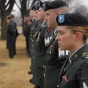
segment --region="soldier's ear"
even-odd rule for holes
[[[56,12],[57,16],[61,13],[57,12],[57,14]]]
[[[82,33],[81,32],[77,32],[75,33],[76,37],[76,40],[78,40],[82,39]]]

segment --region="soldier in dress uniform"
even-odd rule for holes
[[[38,27],[40,23],[41,25],[41,23],[37,21],[37,15],[38,9],[39,7],[35,4],[33,5],[35,9],[33,15],[32,23],[31,28],[31,34],[30,32],[31,36],[31,59],[32,57],[31,62],[32,74],[33,72],[34,66],[35,64],[34,65],[34,60],[35,48],[34,49],[35,45],[35,40],[33,35],[34,35],[37,30],[36,30]],[[33,21],[33,19],[34,19],[34,20]]]
[[[33,35],[37,26],[38,26],[37,18],[36,9],[35,5],[33,5],[30,11],[30,13],[29,13],[31,18],[30,21],[32,24],[30,26],[30,37],[29,35],[30,41],[30,48],[31,62],[31,72],[28,72],[28,74],[33,74],[34,60],[34,44],[35,46]],[[32,82],[32,79],[29,81]]]
[[[53,31],[52,37],[48,38],[45,37],[45,44],[47,48],[46,54],[45,65],[45,72],[44,77],[45,75],[44,84],[44,88],[57,88],[58,86],[57,87],[58,83],[58,79],[61,68],[63,64],[67,57],[68,53],[68,51],[61,51],[58,47],[57,40],[56,42],[55,38],[57,34],[57,28],[58,26],[56,20],[57,14],[62,13],[67,13],[68,11],[68,6],[65,2],[61,0],[56,0],[58,1],[53,1],[48,3],[44,3],[43,6],[43,8],[46,12],[46,18],[45,18],[48,24],[48,27],[53,29],[54,33]]]
[[[29,44],[30,48],[30,55],[31,57],[31,53],[32,51],[31,52],[32,48],[31,50],[32,46],[31,47],[32,43],[32,32],[35,28],[35,25],[33,25],[37,23],[37,22],[34,16],[35,10],[35,6],[33,4],[32,6],[29,13],[30,19],[31,24],[32,23],[30,26],[30,32],[29,36],[30,46]]]
[[[30,9],[29,13],[30,21],[29,19],[30,23],[30,27],[29,36],[29,40],[30,44],[29,42],[29,46],[30,58],[31,56],[31,47],[32,37],[31,33],[32,29],[31,30],[32,25],[33,13],[33,5]],[[31,70],[31,71],[28,71],[28,74],[32,74],[32,63],[31,62],[31,66],[29,67]],[[31,82],[30,79],[29,81]],[[32,58],[31,59],[32,61]]]
[[[11,16],[7,16],[7,28],[6,41],[6,47],[9,51],[9,57],[12,58],[13,58],[15,54],[14,53],[14,48],[15,42],[15,38],[16,34],[15,36],[15,30],[11,22],[12,22],[12,20]]]
[[[59,80],[59,88],[88,88],[88,46],[87,42],[88,34],[88,21],[85,16],[83,16],[79,14],[73,13],[69,13],[71,14],[60,14],[57,18],[57,22],[59,26],[58,29],[58,34],[56,38],[56,39],[58,42],[58,46],[59,46],[61,50],[69,50],[71,54],[70,56],[65,62],[61,70]]]
[[[47,28],[47,24],[44,18],[45,18],[45,13],[42,7],[42,2],[38,2],[39,8],[37,15],[38,15],[37,19],[38,23],[39,21],[40,23],[35,30],[36,30],[36,31],[33,36],[34,36],[35,41],[34,39],[35,43],[35,49],[34,53],[35,51],[34,56],[34,67],[33,78],[33,82],[35,86],[35,88],[43,88],[44,84],[44,67],[43,67],[45,64],[46,50],[46,48],[44,42],[44,37],[45,31],[46,31],[48,27]]]
[[[15,41],[14,45],[15,43],[14,48],[14,55],[16,55],[16,40],[19,34],[17,29],[17,25],[14,18],[14,15],[11,14],[12,20],[12,24],[15,30]]]

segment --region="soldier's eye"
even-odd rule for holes
[[[63,35],[65,33],[63,32],[59,32],[59,34]]]
[[[46,13],[47,16],[50,16],[48,15],[50,14]]]

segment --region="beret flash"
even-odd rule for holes
[[[31,10],[36,10],[36,9],[35,5],[32,5],[30,9]]]
[[[58,25],[61,26],[88,26],[88,21],[86,17],[77,13],[69,13],[67,14],[61,14],[58,16],[57,16],[56,20]]]

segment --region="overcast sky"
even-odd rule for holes
[[[88,0],[83,0],[83,5],[84,3],[87,7],[88,5]]]
[[[82,3],[79,4],[83,4],[86,5],[88,7],[88,0],[82,0]],[[18,7],[16,5],[14,5],[14,8],[15,10],[18,10]],[[42,0],[42,1],[47,1],[47,0]],[[17,0],[18,1],[18,0]],[[32,1],[32,0],[31,1]],[[49,0],[48,1],[49,1]]]
[[[79,4],[82,4],[86,6],[88,9],[88,0],[81,0],[81,3]],[[16,10],[12,12],[14,14],[18,12],[19,12],[19,10],[17,6],[15,4],[13,10]],[[40,0],[43,1],[52,1],[50,0]],[[18,1],[19,0],[17,0],[17,1]],[[33,0],[31,0],[31,1],[32,1]],[[78,0],[78,1],[79,1],[80,0]]]

